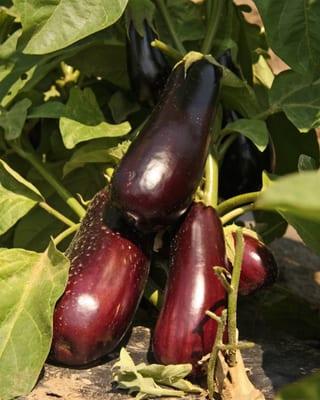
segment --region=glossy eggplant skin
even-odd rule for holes
[[[219,180],[219,196],[224,199],[249,192],[259,191],[262,187],[262,175],[263,169],[270,173],[274,172],[276,159],[274,146],[271,137],[267,148],[261,153],[252,142],[243,135],[239,134],[227,150],[221,165]],[[226,122],[232,122],[240,117],[234,112],[225,112],[226,116],[225,118]]]
[[[170,270],[165,293],[164,302],[153,335],[153,352],[156,360],[163,364],[193,363],[193,374],[199,373],[197,363],[203,356],[211,351],[215,338],[217,327],[217,323],[205,315],[205,310],[210,310],[220,315],[226,304],[226,292],[221,283],[213,271],[213,266],[226,266],[225,244],[221,222],[214,209],[206,206],[201,203],[193,203],[177,233],[171,247]]]
[[[113,209],[104,209],[109,203],[109,194],[104,188],[96,195],[91,203],[78,231],[66,253],[71,262],[69,278],[65,292],[56,305],[54,315],[53,338],[50,356],[51,360],[67,365],[81,366],[92,362],[112,351],[120,341],[126,332],[133,318],[143,292],[149,270],[149,259],[148,252],[138,235],[124,225]]]
[[[135,28],[131,21],[129,25],[127,41],[126,45],[127,53],[127,70],[132,90],[137,100],[141,103],[146,103],[152,106],[159,100],[160,94],[164,87],[170,73],[171,69],[165,58],[159,49],[151,46],[151,42],[157,38],[155,33],[145,20],[144,23],[144,34],[142,37]]]
[[[278,267],[273,255],[267,246],[257,239],[249,235],[244,234],[244,251],[239,286],[239,293],[242,295],[250,295],[258,290],[272,285],[276,281],[278,274]],[[236,240],[235,234],[233,234],[234,240]]]
[[[176,221],[187,209],[191,203],[193,195],[201,179],[208,151],[210,138],[209,132],[212,120],[215,114],[220,85],[221,69],[203,59],[193,63],[185,74],[183,62],[177,65],[170,76],[161,98],[146,124],[135,141],[131,145],[115,173],[112,182],[112,199],[114,203],[135,226],[144,231],[156,231]]]

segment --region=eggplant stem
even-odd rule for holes
[[[48,213],[65,224],[71,227],[75,226],[76,224],[71,220],[65,216],[57,210],[52,207],[47,203],[44,201],[40,202],[37,204]]]
[[[62,241],[73,233],[77,231],[80,226],[80,224],[73,224],[75,225],[71,226],[62,232],[55,238],[54,237],[53,241],[56,247],[61,241]]]
[[[149,278],[144,291],[144,296],[146,300],[156,308],[157,308],[159,311],[163,303],[163,293],[160,287],[150,278]]]
[[[225,225],[233,220],[238,217],[250,211],[254,210],[254,204],[250,204],[245,206],[237,208],[226,214],[222,217],[221,216],[221,221],[223,225]]]
[[[226,138],[224,142],[220,144],[218,154],[219,162],[221,163],[228,149],[238,136],[237,134],[231,134],[230,136]]]
[[[183,57],[181,53],[172,47],[165,43],[157,39],[155,39],[151,42],[151,46],[157,48],[163,53],[171,58],[176,62],[180,61]]]
[[[223,335],[227,320],[227,309],[223,310],[220,319],[215,319],[218,323],[217,331],[215,340],[210,356],[208,364],[207,379],[207,383],[209,395],[209,400],[213,400],[216,387],[215,382],[215,370],[219,351],[219,347],[223,345]],[[208,315],[215,314],[213,313],[209,314],[205,313]]]
[[[238,343],[234,346],[229,344],[225,344],[218,346],[220,351],[237,350],[241,350],[253,348],[255,345],[255,343],[253,342],[244,342],[242,343]]]
[[[233,346],[232,350],[229,350],[228,354],[227,361],[230,367],[236,366],[236,350],[235,346],[237,345],[237,302],[238,290],[240,278],[242,262],[244,250],[244,241],[242,231],[240,227],[236,232],[236,237],[235,256],[232,275],[231,282],[232,291],[228,295],[228,333],[229,345]]]
[[[86,211],[78,201],[51,173],[47,170],[42,162],[38,159],[37,155],[29,151],[28,152],[24,151],[21,147],[11,142],[10,144],[13,150],[21,157],[30,163],[37,171],[56,191],[59,195],[73,211],[77,214],[80,219],[84,217]]]
[[[218,204],[218,192],[219,170],[218,161],[215,155],[210,153],[207,159],[205,169],[205,183],[203,201],[206,205],[211,207],[216,208]]]
[[[261,192],[257,191],[238,195],[228,199],[220,203],[217,208],[217,212],[220,216],[225,214],[230,211],[245,204],[251,203],[255,201]]]
[[[218,29],[220,20],[221,20],[221,15],[223,10],[224,2],[226,0],[213,0],[213,3],[210,8],[211,8],[210,16],[208,21],[206,34],[203,43],[201,51],[204,54],[209,54],[211,51],[214,39]]]
[[[180,53],[184,55],[186,54],[186,50],[183,45],[177,34],[169,13],[167,9],[166,5],[163,0],[155,0],[156,3],[162,16],[162,17],[166,24],[169,32],[176,47]]]
[[[230,273],[225,268],[221,267],[213,267],[214,272],[224,287],[227,292],[228,293],[229,293],[233,290],[228,280],[229,276],[231,277]]]

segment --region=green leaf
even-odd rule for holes
[[[320,126],[320,79],[313,81],[293,71],[284,71],[275,77],[269,96],[270,98],[271,109],[278,111],[283,110],[291,122],[298,128],[300,132],[307,132],[312,129]]]
[[[320,397],[320,371],[313,374],[302,379],[298,381],[288,385],[281,389],[279,393],[276,395],[275,400],[318,400]]]
[[[104,29],[113,24],[120,18],[127,4],[127,0],[118,0],[111,2],[107,0],[93,1],[53,0],[49,2],[45,0],[14,0],[14,3],[21,15],[23,29],[29,40],[24,50],[25,53],[32,54],[47,54],[66,47],[94,33]]]
[[[143,37],[145,32],[144,25],[145,20],[149,26],[153,27],[153,23],[155,11],[155,4],[150,0],[130,0],[128,3],[126,18],[127,29],[129,28],[128,23],[132,21],[137,32]]]
[[[278,175],[283,175],[297,171],[300,154],[304,154],[315,159],[319,166],[319,146],[316,133],[312,131],[306,134],[301,134],[297,129],[286,117],[284,113],[277,113],[268,118],[267,123],[269,132],[270,132],[275,147],[276,155],[276,166],[275,173]]]
[[[0,216],[1,214],[0,223],[0,235],[4,233],[35,206],[39,202],[43,200],[42,196],[35,186],[26,180],[16,172],[7,164],[2,160],[0,160]]]
[[[38,106],[34,107],[31,108],[28,114],[28,118],[59,118],[64,115],[65,115],[66,111],[66,107],[63,103],[56,101],[52,101],[45,103]]]
[[[27,395],[35,385],[50,349],[52,330],[52,320],[55,303],[63,292],[67,280],[69,261],[63,254],[56,250],[52,242],[44,253],[31,252],[21,249],[0,249],[0,290],[1,294],[0,315],[0,398],[4,400],[9,400],[16,396]]]
[[[255,225],[255,229],[257,233],[262,239],[263,243],[270,243],[277,238],[282,237],[285,233],[287,229],[288,224],[284,218],[278,213],[266,211],[255,211],[254,213]]]
[[[109,143],[105,140],[96,140],[92,142],[84,145],[78,149],[74,151],[70,160],[66,162],[63,171],[64,176],[68,174],[72,171],[89,163],[110,163],[116,166],[126,152],[131,143],[130,141],[125,141],[115,146]]]
[[[320,65],[320,33],[319,29],[320,9],[320,2],[313,0],[254,0],[262,17],[267,36],[268,43],[275,53],[296,71],[303,73],[307,73],[315,67]]]
[[[125,348],[122,348],[120,352],[120,359],[114,366],[113,376],[118,388],[127,390],[131,393],[136,392],[137,394],[136,398],[142,399],[146,396],[166,396],[185,397],[185,393],[203,393],[203,390],[199,387],[190,383],[183,378],[191,372],[192,368],[191,364],[169,365],[167,366],[154,364],[148,365],[142,363],[136,366]],[[182,390],[170,389],[171,386]],[[165,388],[158,385],[165,385]]]
[[[71,88],[70,95],[65,109],[67,117],[62,117],[60,120],[60,129],[63,141],[66,148],[71,149],[81,142],[104,137],[116,137],[123,136],[130,132],[131,128],[130,124],[127,121],[117,125],[113,125],[106,122],[97,102],[96,98],[92,90],[88,88],[82,90],[78,88]]]
[[[320,175],[319,171],[308,171],[297,174],[293,174],[280,178],[270,185],[266,190],[262,191],[256,202],[256,208],[260,209],[273,210],[280,212],[283,216],[287,214],[314,222],[320,223],[320,204],[319,200],[320,194]]]
[[[305,171],[309,171],[318,169],[318,162],[313,158],[305,154],[301,154],[299,158],[298,165],[298,169],[300,172]]]
[[[21,134],[27,115],[27,110],[31,105],[31,101],[28,99],[23,99],[17,103],[8,111],[0,111],[0,125],[4,130],[6,139],[9,140],[17,139]]]
[[[228,124],[223,130],[229,133],[236,132],[240,133],[250,139],[256,146],[260,151],[264,151],[268,145],[269,139],[269,135],[267,127],[265,121],[250,119],[239,119],[235,121]]]
[[[140,108],[138,104],[129,100],[127,96],[122,92],[120,91],[116,91],[111,97],[108,103],[113,119],[116,123],[119,123],[125,121],[128,116],[133,113],[140,110]]]

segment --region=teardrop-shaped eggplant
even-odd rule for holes
[[[129,23],[127,43],[126,47],[127,51],[127,68],[131,86],[137,100],[141,103],[148,103],[150,106],[156,104],[164,87],[170,73],[171,69],[165,58],[159,49],[151,46],[151,42],[157,38],[155,33],[145,20],[144,23],[144,29],[143,36],[137,31],[132,21]]]
[[[270,136],[268,147],[261,153],[252,142],[243,135],[239,134],[232,143],[227,150],[221,165],[219,177],[219,196],[224,199],[227,199],[237,195],[261,190],[262,186],[262,172],[265,170],[270,173],[274,172],[275,166],[275,149]],[[240,118],[235,112],[224,111],[224,116],[225,124]]]
[[[172,223],[180,217],[187,209],[191,203],[193,195],[201,179],[208,151],[210,137],[209,133],[212,119],[215,114],[220,85],[221,69],[203,58],[193,63],[185,72],[185,63],[182,62],[176,66],[170,76],[161,98],[146,124],[120,163],[113,177],[112,184],[112,199],[115,205],[119,207],[128,219],[140,229],[147,231],[155,231]]]
[[[215,339],[217,328],[217,322],[206,316],[205,311],[209,310],[220,315],[226,304],[226,291],[212,270],[214,266],[226,266],[226,258],[224,237],[221,222],[215,210],[200,203],[194,203],[188,212],[176,235],[171,248],[170,270],[165,293],[164,302],[153,335],[153,353],[158,362],[165,364],[192,363],[194,367],[194,373],[198,372],[197,362],[205,355],[211,351]]]
[[[239,293],[242,295],[248,295],[253,293],[260,289],[270,286],[276,281],[278,274],[278,267],[273,255],[268,247],[263,243],[257,239],[249,235],[244,234],[244,249],[239,286]],[[236,239],[235,233],[233,234],[234,241]]]
[[[147,242],[129,227],[119,219],[118,212],[110,208],[105,209],[109,204],[109,194],[104,188],[93,199],[79,229],[66,253],[71,263],[69,278],[65,292],[56,305],[54,316],[53,339],[50,357],[54,361],[68,365],[84,365],[97,359],[113,350],[121,340],[130,325],[142,295],[147,280],[149,269],[149,255]]]

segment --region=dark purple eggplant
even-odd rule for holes
[[[212,120],[215,114],[220,85],[221,70],[203,58],[193,63],[185,72],[185,63],[181,62],[174,69],[170,76],[161,98],[146,124],[135,141],[131,145],[115,173],[112,182],[112,199],[115,205],[119,207],[127,218],[141,230],[154,231],[171,224],[185,212],[191,203],[193,195],[201,179],[208,152],[210,137],[209,133]]]
[[[239,293],[242,295],[248,295],[253,293],[260,289],[270,286],[276,281],[278,274],[278,267],[273,255],[268,247],[263,243],[257,239],[249,235],[244,234],[244,251],[239,284]],[[234,241],[237,235],[233,234]]]
[[[192,363],[194,367],[194,373],[198,372],[197,363],[203,356],[211,351],[214,342],[217,329],[217,322],[206,316],[205,311],[210,310],[219,316],[226,305],[226,291],[213,271],[213,266],[226,266],[226,258],[224,237],[221,222],[214,209],[206,206],[201,203],[193,203],[176,235],[171,248],[170,269],[163,305],[153,335],[153,353],[158,362],[165,364]]]
[[[270,173],[274,172],[275,166],[275,149],[270,136],[268,147],[261,153],[252,142],[243,135],[239,134],[228,148],[223,159],[220,170],[219,181],[219,196],[224,199],[227,199],[234,196],[250,192],[259,191],[262,187],[262,172],[265,170]],[[227,112],[229,123],[239,118],[235,112]]]
[[[104,189],[97,194],[91,203],[78,231],[66,253],[71,263],[69,279],[65,292],[58,302],[54,314],[53,340],[50,357],[54,361],[68,365],[84,365],[90,363],[113,350],[118,344],[126,332],[133,318],[143,292],[147,280],[149,269],[148,243],[121,220],[114,209],[105,207],[109,204],[109,193]]]
[[[159,49],[151,46],[151,42],[158,37],[145,20],[143,36],[137,31],[132,21],[131,21],[128,29],[127,46],[127,68],[130,81],[131,87],[135,96],[140,103],[148,103],[150,106],[156,104],[164,87],[170,73],[171,69],[165,58]]]

